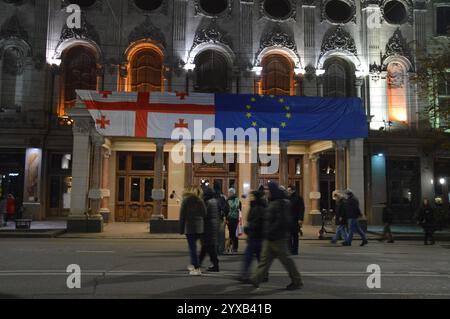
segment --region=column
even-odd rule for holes
[[[155,162],[154,188],[152,192],[152,198],[155,200],[154,205],[154,209],[152,217],[153,220],[163,220],[164,218],[162,211],[162,202],[165,197],[165,191],[163,188],[163,179],[164,151],[164,147],[165,141],[162,139],[157,139],[154,141],[156,145]]]
[[[102,160],[103,158],[102,169],[102,177],[101,188],[103,196],[101,202],[100,214],[101,214],[105,222],[109,222],[110,209],[109,208],[110,191],[109,178],[110,161],[111,153],[111,149],[104,144],[103,147],[103,155]]]
[[[321,76],[317,76],[316,79],[317,79],[318,93],[317,93],[319,97],[324,97],[324,87],[323,82],[324,80],[323,75],[319,75]]]
[[[102,150],[104,142],[104,138],[97,133],[92,136],[93,160],[92,166],[91,186],[89,191],[90,207],[90,215],[99,215],[100,211],[102,199],[101,185],[102,181],[102,165],[103,159],[102,154]]]
[[[358,76],[355,80],[355,84],[356,96],[361,99],[362,99],[362,86],[364,81],[363,78],[359,77]]]
[[[343,140],[341,141],[336,141],[335,144],[336,164],[336,172],[335,176],[336,180],[336,190],[343,190],[347,188],[346,183],[346,148],[347,142]]]
[[[286,142],[281,142],[280,144],[279,165],[279,179],[280,185],[285,187],[287,189],[289,181],[288,162],[288,143]]]
[[[356,197],[359,199],[360,207],[361,211],[365,214],[365,196],[364,187],[365,183],[364,176],[364,139],[354,139],[349,142],[348,154],[347,179],[349,188],[351,188]]]
[[[319,155],[315,154],[310,154],[309,158],[310,162],[310,188],[309,199],[311,208],[309,212],[309,216],[310,224],[314,226],[322,225],[321,224],[322,221],[320,211],[320,201],[321,195],[319,187]]]

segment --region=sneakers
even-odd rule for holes
[[[364,246],[368,244],[368,241],[367,240],[363,240],[360,246],[362,246],[360,247]]]
[[[189,274],[191,276],[201,276],[202,274],[201,270],[199,269],[194,269],[190,271]]]
[[[196,268],[191,264],[187,266],[187,270],[190,271],[194,270]]]
[[[303,287],[303,283],[301,282],[297,283],[292,283],[287,286],[286,289],[290,291],[297,290],[301,289]]]

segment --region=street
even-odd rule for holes
[[[293,257],[304,278],[304,289],[288,293],[284,288],[290,280],[277,260],[270,271],[270,281],[257,289],[247,285],[242,285],[235,280],[240,268],[242,255],[221,256],[221,272],[216,274],[205,274],[201,277],[189,277],[185,269],[189,262],[186,241],[173,239],[157,240],[61,239],[1,239],[0,244],[0,298],[215,298],[219,299],[274,298],[450,298],[450,243],[438,243],[434,246],[424,246],[421,242],[411,241],[392,244],[382,244],[372,240],[367,247],[359,247],[359,241],[355,241],[353,247],[334,246],[326,241],[310,240],[301,242],[301,255]],[[381,267],[381,289],[368,289],[366,282],[368,277],[367,266],[375,263]],[[72,263],[81,267],[81,289],[69,289],[66,284],[69,274],[66,270]],[[242,240],[240,250],[243,251],[245,244]]]

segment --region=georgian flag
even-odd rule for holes
[[[188,130],[194,138],[194,120],[202,121],[202,131],[215,126],[215,94],[193,93],[194,94],[159,92],[101,92],[82,90],[77,90],[77,94],[86,106],[94,120],[97,131],[104,136],[117,136],[159,138],[170,139],[174,131],[179,134]]]

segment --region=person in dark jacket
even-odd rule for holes
[[[305,206],[303,198],[299,195],[298,195],[297,191],[294,186],[289,186],[287,191],[288,191],[289,198],[291,206],[291,228],[289,241],[289,245],[290,251],[292,255],[298,255],[299,247],[299,232],[304,220]]]
[[[229,212],[226,219],[227,225],[228,225],[229,235],[232,245],[232,252],[237,254],[239,243],[239,239],[237,235],[237,229],[239,225],[240,212],[242,208],[242,204],[238,197],[234,188],[230,188],[229,191],[228,203],[229,207]]]
[[[337,227],[336,232],[331,241],[331,243],[336,244],[337,240],[342,239],[346,242],[348,236],[347,231],[347,219],[344,206],[344,201],[346,198],[344,192],[340,191],[335,191],[333,194],[333,198],[335,201],[335,211],[336,213],[335,218],[335,222]]]
[[[348,221],[348,226],[349,232],[346,241],[342,244],[345,246],[351,246],[354,232],[356,232],[361,236],[362,242],[360,246],[364,246],[368,244],[366,236],[364,232],[361,228],[359,224],[359,219],[362,215],[359,205],[359,201],[358,200],[350,189],[347,189],[345,192],[347,199],[343,203],[345,211]]]
[[[394,216],[392,209],[388,206],[388,203],[383,203],[385,207],[383,209],[383,213],[382,217],[384,226],[383,229],[383,234],[381,239],[380,240],[382,243],[385,239],[389,243],[394,243],[393,235],[391,230],[391,226],[393,222]]]
[[[222,192],[222,186],[216,179],[213,184],[215,195],[216,200],[217,198],[217,202],[219,214],[219,224],[218,243],[217,248],[219,256],[220,255],[224,254],[225,250],[225,240],[226,242],[225,230],[226,224],[225,219],[229,212],[229,206],[226,197]]]
[[[204,229],[204,234],[201,242],[202,244],[201,251],[199,257],[199,264],[201,265],[207,253],[209,256],[212,264],[207,270],[210,272],[219,272],[219,262],[217,254],[217,247],[219,232],[219,217],[218,202],[212,189],[206,186],[203,190],[203,200],[206,206],[206,213]]]
[[[428,244],[434,245],[435,243],[433,236],[435,229],[435,225],[434,210],[427,198],[424,198],[422,206],[419,209],[417,216],[417,220],[419,224],[423,227],[424,233],[424,245],[430,245]]]
[[[188,270],[190,271],[190,275],[199,276],[201,273],[197,250],[197,241],[202,239],[204,232],[204,220],[206,216],[206,207],[202,199],[202,192],[199,187],[195,187],[184,192],[183,199],[180,210],[180,234],[185,234],[187,239],[191,260],[191,265],[188,266]]]
[[[254,257],[255,255],[258,262],[260,262],[263,234],[262,235],[263,229],[264,218],[266,214],[267,206],[264,190],[251,192],[250,197],[250,209],[247,218],[247,224],[244,228],[244,231],[247,236],[247,246],[244,255],[244,259],[242,273],[240,279],[242,281],[247,281],[249,278],[249,270]]]
[[[300,289],[303,285],[300,273],[299,273],[293,260],[288,256],[287,245],[287,240],[290,233],[290,203],[286,196],[285,192],[280,189],[277,183],[269,183],[270,198],[269,199],[269,205],[264,222],[263,231],[263,243],[261,259],[256,272],[252,277],[250,281],[255,287],[259,287],[259,284],[268,276],[268,272],[274,260],[278,258],[288,272],[292,282],[287,287],[288,290],[293,290]]]

